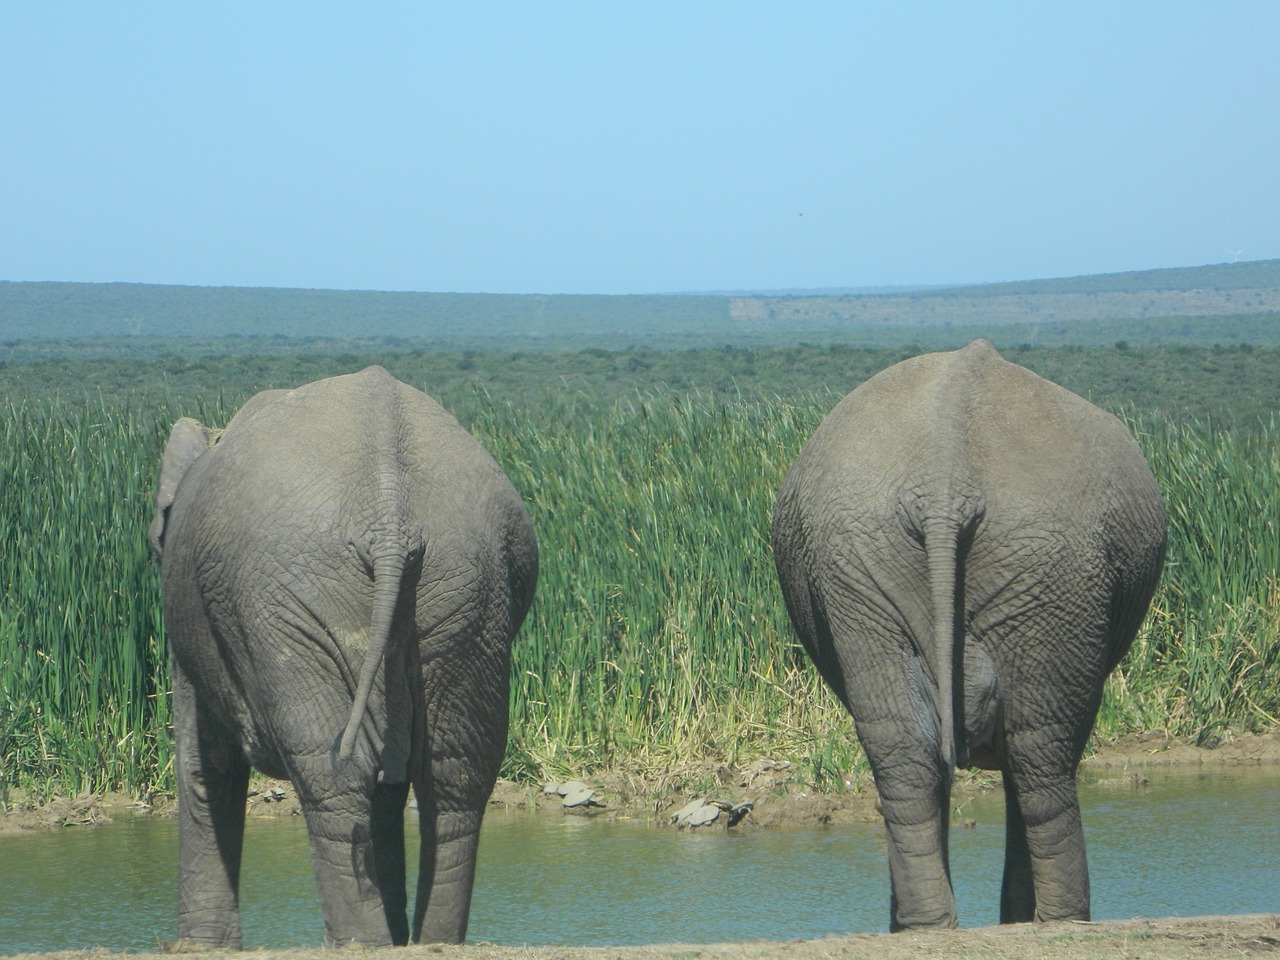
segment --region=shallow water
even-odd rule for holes
[[[780,831],[687,833],[572,817],[537,817],[494,810],[486,818],[468,939],[511,944],[618,944],[796,938],[887,929],[888,882],[883,829],[878,824]],[[1095,919],[1280,911],[1280,774],[1156,774],[1142,790],[1081,785],[1089,850]],[[96,829],[0,835],[0,953],[105,947],[118,950],[147,950],[175,935],[177,824],[137,818]],[[246,947],[317,945],[323,931],[301,817],[248,823],[242,898]],[[961,816],[977,825],[952,832],[952,868],[962,926],[996,923],[1003,844],[1002,797],[995,791],[967,802]]]

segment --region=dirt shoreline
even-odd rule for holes
[[[866,776],[840,793],[809,790],[793,764],[763,758],[738,769],[715,763],[694,763],[649,776],[614,771],[581,778],[592,796],[576,806],[566,806],[568,799],[544,786],[499,781],[490,800],[491,808],[558,816],[570,815],[634,821],[661,827],[675,827],[674,815],[687,804],[701,800],[739,808],[749,804],[749,812],[738,820],[734,829],[747,830],[821,826],[880,820],[874,784]],[[1098,744],[1081,766],[1081,777],[1112,785],[1141,787],[1149,771],[1194,773],[1207,768],[1280,768],[1280,731],[1233,737],[1211,747],[1199,746],[1151,732]],[[123,794],[96,794],[56,798],[40,805],[14,798],[0,814],[0,834],[21,830],[90,827],[133,816],[173,817],[175,810],[172,798],[137,799]],[[300,816],[300,807],[289,782],[255,780],[247,811],[253,817]],[[972,772],[959,774],[953,793],[955,799],[999,788],[999,774]],[[720,816],[711,826],[722,829],[731,817]]]
[[[806,940],[606,947],[518,946],[472,943],[455,946],[430,945],[375,949],[348,946],[338,951],[313,948],[250,951],[253,960],[324,960],[349,954],[403,960],[676,960],[759,960],[770,958],[789,960],[914,960],[925,957],[954,960],[1107,960],[1117,957],[1159,960],[1280,956],[1280,914],[1249,915],[1030,924],[931,932],[855,934]],[[102,949],[38,954],[15,954],[13,960],[92,960],[120,956]],[[131,953],[128,960],[155,960],[185,951],[179,947],[164,953]]]

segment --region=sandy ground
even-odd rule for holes
[[[933,933],[856,935],[781,942],[754,941],[728,944],[675,944],[634,947],[512,947],[480,943],[402,948],[393,955],[411,960],[495,960],[502,957],[541,960],[745,960],[779,957],[787,960],[953,958],[1102,960],[1106,958],[1200,958],[1274,956],[1280,960],[1280,914],[1004,926]],[[808,792],[793,767],[764,759],[738,769],[704,763],[650,778],[618,773],[585,779],[593,797],[581,806],[566,809],[563,797],[546,789],[500,781],[491,803],[513,810],[521,809],[540,816],[589,816],[639,821],[674,830],[673,815],[693,799],[722,800],[728,805],[751,804],[753,809],[732,829],[749,830],[814,826],[878,819],[874,786],[864,781],[837,795]],[[1082,766],[1081,777],[1138,790],[1155,769],[1194,773],[1207,768],[1280,766],[1280,731],[1232,739],[1209,749],[1148,733],[1100,745]],[[82,796],[39,805],[16,803],[0,813],[0,831],[86,827],[124,816],[173,816],[172,802],[139,803],[123,796]],[[248,804],[251,816],[292,816],[300,814],[290,784],[261,780]],[[333,951],[298,949],[283,951],[252,951],[259,960],[300,960],[335,955]],[[967,775],[957,782],[957,795],[999,788],[998,775]],[[114,956],[105,950],[27,955],[45,960],[92,960]],[[366,955],[382,952],[350,946],[339,953]],[[129,960],[153,960],[161,954],[128,954]],[[724,829],[722,820],[703,829]]]
[[[679,944],[627,947],[518,947],[483,944],[374,949],[347,947],[339,950],[297,949],[282,951],[252,951],[254,960],[329,960],[336,956],[385,957],[389,960],[589,960],[755,960],[772,957],[787,960],[917,960],[921,958],[953,958],[957,960],[1110,960],[1114,958],[1155,959],[1280,957],[1280,914],[1077,923],[1028,924],[941,932],[898,934],[867,934],[781,942],[755,941],[726,944]],[[115,956],[104,951],[14,955],[45,960],[93,960]],[[171,954],[128,954],[129,960],[158,960]]]

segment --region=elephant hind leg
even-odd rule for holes
[[[250,768],[240,752],[237,742],[224,728],[198,711],[194,689],[180,668],[174,668],[174,704],[180,859],[178,939],[219,947],[241,949],[241,929],[238,900],[247,792]]]
[[[887,832],[891,889],[890,926],[893,931],[955,927],[958,920],[949,868],[949,801],[952,771],[941,755],[941,737],[921,665],[916,659],[877,662],[876,669],[860,669],[852,662],[841,668],[850,685],[847,701],[851,706],[859,737],[873,770]],[[837,642],[837,651],[850,646]]]
[[[939,757],[937,739],[929,739],[924,731],[904,739],[900,730],[910,727],[911,717],[896,716],[885,723],[861,723],[859,731],[873,769],[888,836],[888,852],[891,887],[890,924],[891,931],[955,927],[958,920],[949,868],[949,776]]]
[[[1029,771],[1013,762],[1006,767],[1006,853],[1001,905],[1001,923],[1090,919],[1090,887],[1084,836],[1076,789],[1073,765]]]
[[[423,641],[424,683],[422,701],[428,735],[423,740],[421,763],[415,764],[414,791],[419,807],[420,855],[412,938],[415,943],[460,943],[466,936],[482,819],[499,770],[507,740],[510,666],[509,640],[519,622],[508,620],[504,609],[479,621],[451,623],[448,630]]]
[[[413,938],[415,943],[460,943],[465,939],[474,880],[481,819],[479,811],[442,811],[420,801],[420,870],[416,901]]]
[[[890,931],[897,932],[910,929],[953,928],[957,923],[955,897],[951,890],[951,871],[947,864],[947,805],[942,803],[942,813],[918,823],[894,823],[886,818],[890,856]]]
[[[371,821],[373,848],[374,872],[381,891],[384,914],[394,945],[407,945],[409,937],[407,909],[405,839],[404,830],[405,808],[409,790],[409,783],[388,785],[378,784],[374,793]]]
[[[409,785],[374,784],[370,790],[349,783],[311,783],[308,790],[299,789],[308,832],[314,870],[325,920],[325,942],[329,947],[356,943],[367,946],[405,945],[408,941],[407,902],[405,887],[404,810]]]
[[[1030,922],[1035,919],[1035,902],[1030,853],[1027,843],[1026,828],[1012,783],[1012,779],[1006,774],[1004,782],[1006,805],[1006,830],[1005,853],[1000,906],[1000,923],[1005,924]]]

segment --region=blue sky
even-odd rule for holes
[[[1280,257],[1280,3],[1085,2],[1077,3],[570,3],[98,3],[11,1],[0,7],[0,279],[515,293],[636,293],[1002,281]]]

